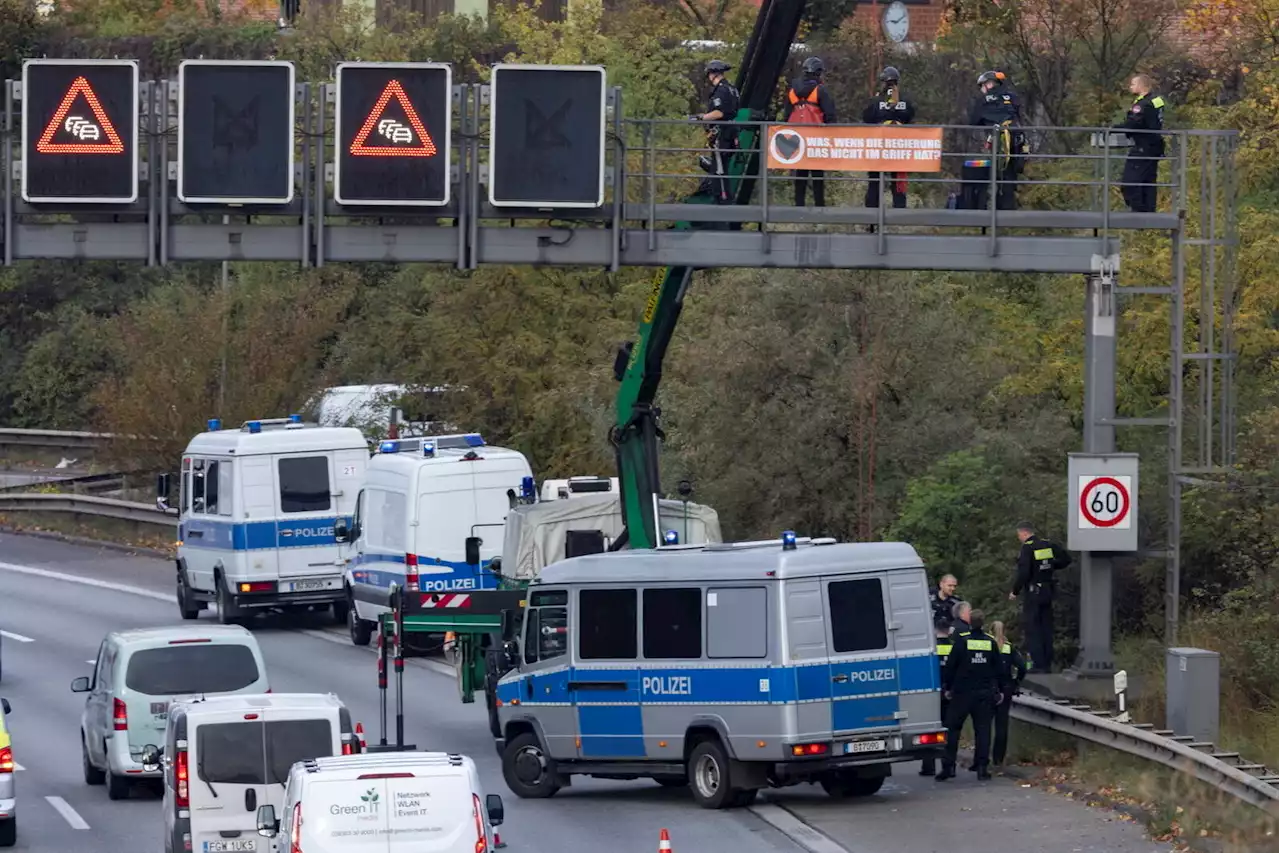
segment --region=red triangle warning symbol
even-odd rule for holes
[[[387,85],[350,146],[350,155],[358,156],[433,157],[437,152],[436,146],[409,100],[400,82],[394,78]],[[395,120],[382,118],[383,113],[393,97],[398,101],[406,116],[407,125]],[[369,146],[366,142],[375,129],[380,136],[394,144]]]
[[[124,154],[124,144],[105,111],[96,94],[85,77],[81,76],[75,79],[36,144],[37,151],[44,154]],[[92,115],[92,119],[76,114],[69,115],[78,95],[82,96]],[[76,141],[55,143],[53,139],[60,130]]]

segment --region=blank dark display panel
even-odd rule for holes
[[[180,66],[179,199],[189,203],[288,204],[294,195],[294,67],[288,62],[206,62],[186,61]]]
[[[544,207],[599,207],[604,201],[605,70],[598,66],[537,66],[499,65],[494,68],[491,86],[491,114],[489,196],[493,206]]]

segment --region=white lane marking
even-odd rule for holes
[[[816,829],[805,824],[784,808],[773,804],[763,803],[748,807],[750,811],[773,826],[797,844],[810,853],[850,853],[852,852]]]
[[[24,643],[29,643],[34,642],[34,639],[18,634],[7,631],[0,630],[0,636]]]
[[[130,594],[172,604],[175,599],[173,593],[163,593],[134,586],[95,579],[82,576],[5,562],[0,562],[0,570],[49,579],[63,581]]]
[[[58,811],[61,815],[73,829],[80,830],[89,830],[89,825],[84,820],[63,798],[56,796],[46,796],[45,799],[54,809]]]
[[[8,571],[37,577],[70,582],[147,598],[171,604],[175,600],[172,594],[167,594],[135,586],[105,581],[67,573],[5,562],[0,562],[0,570]],[[354,648],[346,634],[312,630],[303,630],[298,633],[342,645],[350,645]],[[407,663],[420,665],[425,668],[450,677],[455,677],[454,668],[440,662],[415,658],[409,659]],[[376,647],[371,644],[367,649],[376,654]]]
[[[86,660],[86,663],[92,666],[96,665],[97,661],[95,660]]]

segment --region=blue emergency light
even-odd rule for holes
[[[669,529],[664,532],[664,544],[669,545],[679,545],[679,537],[677,531],[673,529]]]
[[[249,433],[256,434],[261,432],[262,426],[260,421],[254,420],[247,423]]]
[[[220,419],[212,418],[207,421],[207,430],[211,432],[218,431],[221,429],[221,424]]]
[[[290,414],[288,418],[289,423],[298,424],[303,423],[301,414]]]
[[[469,447],[480,447],[485,446],[485,442],[480,434],[468,434],[464,437],[466,442]]]
[[[380,442],[379,449],[379,453],[396,453],[399,449],[399,442],[392,440]]]
[[[794,531],[786,530],[782,532],[783,551],[796,550],[796,535]]]
[[[532,499],[535,494],[535,482],[533,476],[524,476],[521,481],[520,490],[521,497],[527,499]]]
[[[435,446],[434,442],[424,441],[422,445],[422,455],[427,458],[433,458],[435,454]]]

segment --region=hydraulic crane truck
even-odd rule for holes
[[[620,348],[613,370],[620,385],[616,400],[616,422],[609,435],[616,454],[624,528],[609,550],[658,548],[660,543],[658,439],[662,438],[655,401],[665,358],[695,267],[670,267],[657,274],[638,328],[637,339]],[[454,635],[459,696],[464,703],[473,703],[475,689],[484,688],[494,735],[498,736],[492,689],[503,670],[507,652],[502,641],[513,636],[525,603],[523,585],[513,589],[505,580],[500,589],[471,592],[463,610],[455,607],[456,596],[392,589],[392,612],[380,618],[379,688],[383,691],[384,733],[388,663],[399,677],[403,671],[402,642],[405,632]],[[763,0],[735,81],[740,96],[738,144],[727,165],[733,204],[750,204],[762,165],[759,126],[745,123],[765,121],[805,10],[807,0]],[[706,181],[699,192],[685,200],[689,203],[716,203]],[[721,225],[681,222],[674,225],[678,231]],[[402,719],[400,693],[397,689],[397,742]],[[469,541],[467,563],[480,562]],[[531,483],[521,501],[534,501]]]

